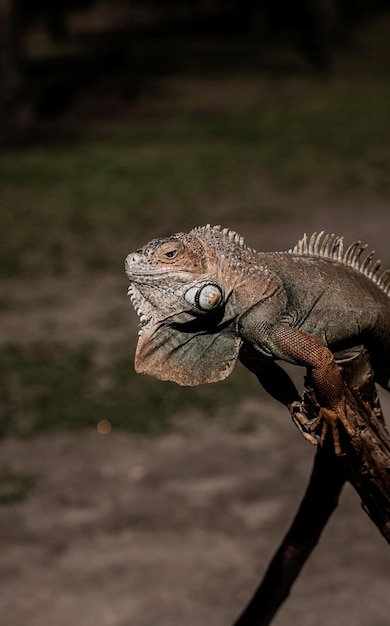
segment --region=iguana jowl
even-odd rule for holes
[[[344,250],[343,238],[332,235],[314,234],[309,238],[305,236],[294,248],[286,252],[258,253],[245,245],[241,236],[228,229],[208,225],[166,238],[155,239],[126,258],[126,272],[130,280],[129,294],[140,319],[141,325],[135,360],[136,371],[184,385],[194,385],[222,380],[232,371],[237,358],[254,373],[267,391],[293,411],[301,399],[294,385],[285,371],[274,361],[281,360],[306,367],[310,374],[321,408],[318,421],[324,423],[322,441],[330,425],[334,437],[336,453],[340,452],[337,424],[339,419],[350,432],[345,412],[342,377],[333,356],[334,352],[362,343],[370,354],[376,381],[390,392],[390,270],[380,272],[380,261],[373,261],[373,253],[364,256],[365,246],[358,241]]]

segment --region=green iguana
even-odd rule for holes
[[[301,398],[289,375],[274,361],[281,360],[307,367],[321,408],[312,430],[322,424],[321,444],[330,428],[333,436],[336,454],[340,454],[338,427],[339,420],[351,435],[352,430],[345,413],[344,386],[340,371],[334,359],[334,353],[356,345],[364,345],[369,352],[376,381],[390,392],[390,270],[380,272],[381,263],[373,259],[373,253],[363,255],[366,246],[357,241],[344,250],[342,237],[314,233],[310,238],[304,236],[293,249],[285,252],[256,252],[245,245],[242,237],[229,229],[209,225],[165,238],[155,239],[126,258],[126,272],[130,280],[129,294],[141,324],[135,360],[135,371],[183,385],[194,385],[219,381],[229,375],[238,359],[256,375],[263,386],[273,397],[285,404],[293,415],[300,412]]]

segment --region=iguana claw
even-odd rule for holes
[[[357,436],[357,433],[350,423],[346,415],[345,410],[336,411],[325,407],[320,407],[318,416],[308,421],[303,404],[299,402],[295,402],[290,405],[291,415],[294,423],[301,432],[305,439],[314,445],[323,445],[330,430],[333,441],[334,451],[337,456],[341,456],[342,452],[340,443],[339,426],[339,421],[350,436]],[[315,431],[320,431],[318,435]]]
[[[312,433],[313,429],[312,426],[313,422],[317,422],[318,417],[313,420],[308,420],[304,412],[303,407],[303,403],[296,401],[289,406],[292,419],[294,423],[300,431],[305,439],[309,441],[313,445],[318,445],[320,441],[320,436]]]

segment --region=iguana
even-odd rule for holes
[[[363,344],[369,352],[376,382],[390,392],[390,270],[381,271],[381,263],[373,259],[373,253],[363,254],[366,247],[359,241],[344,249],[343,237],[315,233],[309,238],[305,235],[294,248],[285,252],[257,252],[245,245],[242,237],[230,229],[207,225],[195,228],[188,233],[176,233],[169,237],[155,239],[126,258],[125,270],[130,280],[129,295],[141,322],[135,360],[135,371],[183,385],[194,385],[219,381],[229,375],[238,359],[257,376],[261,384],[272,396],[286,405],[292,414],[299,413],[301,398],[289,376],[275,361],[280,360],[307,367],[321,408],[312,430],[321,425],[321,444],[331,428],[336,453],[340,454],[338,427],[340,421],[351,435],[352,429],[346,416],[343,379],[333,356],[336,351]]]

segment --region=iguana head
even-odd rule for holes
[[[231,372],[237,358],[241,342],[235,331],[236,312],[234,286],[238,274],[229,270],[228,247],[244,249],[242,238],[232,232],[209,226],[203,228],[197,228],[188,233],[177,233],[167,238],[155,239],[126,258],[125,270],[130,280],[129,294],[134,307],[139,316],[141,325],[135,360],[136,371],[184,385],[194,385],[221,380]]]

